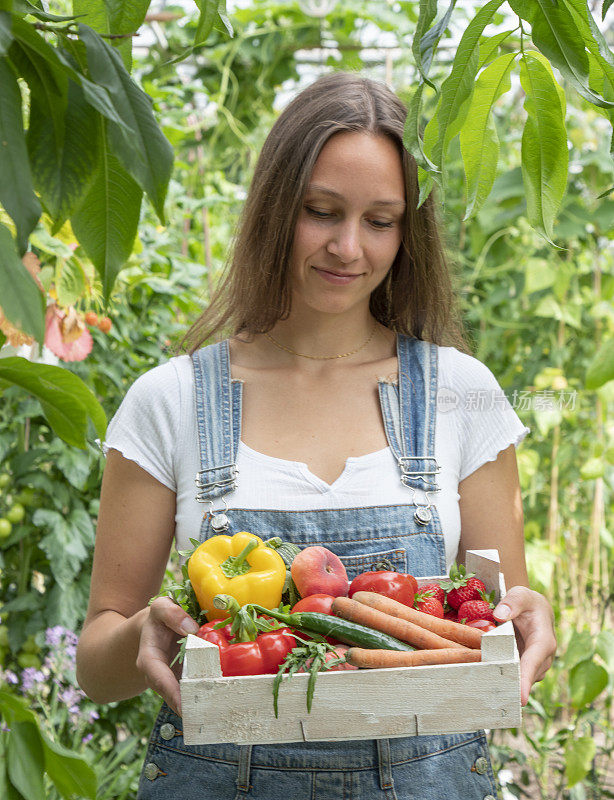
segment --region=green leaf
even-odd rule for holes
[[[117,275],[129,257],[133,247],[139,221],[142,192],[138,185],[108,149],[106,135],[103,130],[101,137],[103,145],[99,169],[81,206],[73,216],[71,222],[75,234],[101,277],[105,299],[109,298]]]
[[[424,38],[437,14],[437,0],[420,0],[419,7],[419,14],[415,32],[412,42],[412,51],[416,66],[424,82],[428,83],[432,88],[436,90],[436,86],[427,79],[428,70],[432,59],[433,50],[427,51]]]
[[[432,160],[440,170],[446,155],[449,143],[459,132],[465,120],[474,88],[474,82],[478,67],[479,55],[479,41],[484,29],[492,20],[504,0],[490,0],[471,20],[462,37],[457,49],[451,72],[442,85],[441,94],[437,110],[437,121],[438,137],[432,153]]]
[[[33,363],[21,357],[0,358],[0,380],[19,386],[38,399],[49,424],[58,436],[69,444],[82,448],[86,448],[87,420],[91,418],[98,436],[103,439],[106,428],[106,418],[102,407],[90,389],[73,373],[61,367]]]
[[[104,34],[123,34],[136,33],[143,22],[145,15],[150,4],[150,0],[132,0],[128,3],[123,0],[73,0],[73,10],[77,13],[84,13],[82,21],[97,32]],[[113,40],[112,48],[118,51],[127,70],[130,71],[132,59],[132,37],[127,37],[122,40]]]
[[[0,93],[0,202],[15,224],[17,234],[16,239],[20,255],[26,252],[28,237],[34,228],[42,212],[40,204],[34,192],[24,133],[22,117],[22,97],[15,75],[6,56],[1,56],[0,61],[0,85],[3,89]]]
[[[45,800],[45,792],[43,779],[44,771],[44,754],[39,729],[35,723],[28,721],[19,721],[11,724],[7,750],[8,774],[11,782],[15,788],[29,800]]]
[[[489,61],[494,57],[503,41],[511,35],[514,31],[508,30],[509,31],[504,31],[491,37],[481,37],[479,47],[479,57],[478,68],[480,69]]]
[[[35,184],[47,211],[54,221],[53,232],[57,231],[74,212],[83,200],[96,172],[99,149],[99,115],[86,100],[82,88],[70,80],[68,88],[68,101],[61,122],[61,128],[57,128],[45,102],[39,103],[35,96],[31,108],[30,125],[27,138]]]
[[[595,650],[604,660],[609,671],[614,673],[614,631],[610,630],[602,630],[597,636]]]
[[[596,752],[596,743],[593,737],[581,737],[576,739],[569,738],[565,746],[565,772],[568,786],[569,788],[585,778],[591,768],[592,762]]]
[[[581,29],[565,4],[561,2],[553,3],[548,0],[538,0],[533,3],[534,13],[532,21],[532,38],[535,45],[543,54],[577,90],[585,99],[595,105],[608,108],[614,106],[614,104],[591,90],[588,83],[589,75],[589,65],[585,48],[594,44],[593,37],[584,25]],[[582,6],[586,8],[586,0],[583,0]]]
[[[58,303],[62,306],[66,306],[73,305],[84,293],[87,284],[87,280],[82,265],[77,259],[73,258],[68,260],[58,259],[56,264],[55,281],[55,285]]]
[[[606,687],[608,683],[608,673],[605,668],[590,659],[585,659],[572,668],[569,675],[569,683],[572,707],[576,709],[581,709],[591,704]]]
[[[107,89],[117,113],[131,132],[127,134],[126,129],[111,123],[108,129],[113,151],[128,172],[148,195],[160,220],[164,224],[164,203],[173,163],[173,149],[159,128],[153,114],[151,100],[132,80],[124,68],[119,55],[87,26],[80,23],[79,31],[86,48],[88,64],[92,79]]]
[[[218,18],[219,22],[216,22],[215,27],[222,32],[226,32],[230,37],[234,37],[234,32],[233,27],[227,14],[227,5],[226,0],[218,0]]]
[[[589,631],[573,631],[564,653],[563,658],[563,664],[566,669],[570,669],[588,657],[592,657],[594,651],[593,638]]]
[[[475,215],[490,193],[495,180],[499,151],[499,142],[491,111],[496,101],[511,88],[510,73],[516,57],[514,52],[499,57],[483,70],[476,82],[467,119],[460,133],[460,144],[467,182],[467,206],[465,220]]]
[[[525,262],[525,276],[524,293],[529,294],[551,287],[555,284],[557,277],[557,270],[546,259],[538,258],[528,258]]]
[[[528,115],[524,128],[522,140],[522,170],[527,200],[527,213],[530,224],[552,243],[553,224],[566,189],[568,169],[568,152],[564,113],[558,86],[546,59],[538,53],[526,51],[521,60],[521,82],[526,94],[524,106]]]
[[[585,383],[587,389],[591,390],[595,390],[614,378],[614,338],[611,338],[603,344],[593,358],[588,368]]]
[[[89,452],[72,449],[62,446],[59,455],[54,459],[57,466],[67,479],[71,485],[80,491],[84,490],[92,467],[90,456]]]
[[[591,480],[604,476],[605,466],[603,459],[598,457],[594,457],[587,460],[580,468],[580,477],[584,480]]]
[[[48,13],[27,0],[13,0],[13,10],[18,13],[29,14],[42,21],[53,22],[63,22],[70,21],[76,18],[76,15],[66,16],[61,16]]]
[[[200,11],[194,41],[194,45],[198,45],[204,43],[208,38],[212,30],[217,17],[218,0],[195,0],[196,4]]]
[[[425,170],[429,170],[437,171],[437,167],[426,155],[423,149],[420,133],[420,116],[422,104],[422,98],[425,83],[421,83],[417,88],[412,96],[408,108],[408,112],[405,124],[403,136],[403,143],[408,152],[412,154],[417,164]]]
[[[45,326],[44,319],[45,311],[43,294],[23,264],[17,253],[12,235],[6,226],[0,224],[0,295],[3,313],[12,324],[21,331],[35,337],[37,341],[42,343],[44,339]]]
[[[40,541],[38,545],[48,558],[51,571],[59,585],[65,589],[69,587],[74,579],[78,574],[83,563],[88,555],[88,551],[80,537],[75,535],[75,531],[69,520],[65,519],[59,512],[43,509],[37,509],[33,516],[33,523],[38,527],[50,530]]]
[[[85,760],[59,744],[54,742],[41,731],[41,736],[44,750],[45,768],[48,775],[63,798],[84,797],[96,800],[97,781],[96,774],[91,766]]]
[[[9,47],[13,40],[12,27],[12,18],[9,12],[4,11],[0,11],[0,56],[6,56]]]
[[[614,0],[603,0],[602,13],[602,21],[603,21]]]

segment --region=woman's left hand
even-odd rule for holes
[[[511,588],[499,602],[494,611],[495,618],[500,622],[512,619],[516,632],[520,654],[521,684],[521,702],[523,706],[527,704],[531,688],[535,682],[542,680],[553,661],[557,645],[554,630],[554,620],[551,606],[543,595],[524,586],[517,585]]]

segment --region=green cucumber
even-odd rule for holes
[[[413,651],[413,647],[387,634],[333,615],[315,612],[297,612],[286,616],[297,619],[293,622],[287,622],[291,626],[298,626],[308,632],[312,632],[331,637],[347,644],[369,649],[382,649],[400,651]]]

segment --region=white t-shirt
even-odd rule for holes
[[[198,538],[202,516],[210,505],[196,502],[195,475],[200,468],[194,392],[193,367],[189,356],[183,354],[147,372],[132,385],[108,427],[104,450],[116,449],[177,494],[175,543],[178,550],[190,549],[189,538]],[[455,560],[460,536],[458,483],[510,445],[517,445],[530,430],[519,419],[490,370],[478,360],[451,347],[439,347],[439,360],[435,447],[435,458],[441,470],[438,476],[439,492],[429,494],[438,511],[445,539],[447,568]],[[230,509],[271,509],[300,511],[369,506],[411,504],[412,492],[400,482],[400,471],[390,448],[348,459],[343,472],[331,486],[312,473],[304,463],[284,460],[257,452],[241,442],[237,453],[238,489],[224,497]],[[214,500],[214,509],[224,508],[223,499]],[[415,491],[418,502],[425,500],[423,492]]]

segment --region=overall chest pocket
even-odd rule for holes
[[[388,550],[381,550],[364,553],[355,553],[351,555],[344,555],[338,552],[336,553],[345,566],[350,582],[358,575],[364,572],[386,569],[397,572],[403,573],[407,572],[407,556],[405,548],[399,548]],[[379,564],[385,559],[391,565],[383,565]]]

